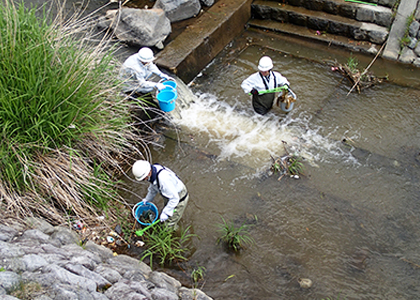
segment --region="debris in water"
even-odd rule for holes
[[[135,244],[136,247],[142,247],[146,244],[144,242],[139,240],[139,242],[138,240]]]

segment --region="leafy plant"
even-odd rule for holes
[[[347,65],[351,72],[354,73],[358,72],[358,67],[357,69],[359,62],[356,57],[350,56],[347,61]]]
[[[191,276],[193,283],[193,300],[195,300],[197,297],[197,292],[194,290],[198,288],[198,282],[204,279],[204,275],[206,268],[202,266],[197,266],[197,268],[194,268],[192,272],[191,271]]]
[[[237,229],[235,225],[232,221],[229,225],[222,216],[223,223],[219,224],[219,231],[223,234],[218,238],[217,243],[222,242],[226,244],[228,248],[235,250],[233,251],[238,251],[246,245],[250,245],[254,243],[253,238],[249,234],[248,230],[250,226],[243,224],[239,227]]]
[[[301,162],[302,158],[296,155],[292,155],[287,158],[288,167],[288,171],[290,175],[301,175],[303,172],[303,163]]]
[[[406,28],[403,36],[400,41],[400,47],[403,48],[408,45],[411,41],[411,39],[409,35],[409,30],[411,25],[415,19],[415,10],[412,14],[407,17],[406,22]]]
[[[196,287],[199,281],[203,279],[204,279],[204,275],[206,270],[206,268],[202,266],[198,266],[197,268],[194,268],[191,274],[192,279],[195,287]]]
[[[279,173],[282,175],[279,177],[279,181],[286,174],[291,176],[294,175],[303,175],[304,171],[304,166],[302,162],[303,158],[299,156],[294,154],[295,155],[287,155],[281,158],[276,159],[276,161],[272,156],[273,164],[271,165],[271,169],[273,173]]]
[[[145,252],[141,258],[142,261],[148,257],[150,261],[150,267],[152,268],[154,259],[157,259],[160,265],[163,266],[167,263],[172,263],[173,261],[188,260],[184,255],[187,251],[183,244],[196,235],[188,233],[190,226],[181,232],[180,236],[176,236],[174,230],[164,224],[157,224],[154,229],[146,232],[144,236],[146,248]]]

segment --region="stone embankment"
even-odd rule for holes
[[[252,27],[284,33],[307,39],[321,42],[375,55],[382,49],[381,56],[386,59],[420,67],[420,0],[403,0],[399,1],[391,0],[369,0],[365,1],[349,0],[255,0],[252,4],[252,19],[247,23]]]
[[[406,64],[412,64],[417,67],[420,67],[420,1],[416,0],[402,0],[399,5],[393,24],[391,28],[386,47],[382,56],[387,59],[394,60]]]
[[[67,227],[54,227],[41,219],[28,219],[29,229],[18,223],[10,224],[0,224],[0,298],[5,300],[20,299],[51,300],[69,299],[94,300],[120,299],[129,300],[190,300],[194,299],[207,300],[212,300],[200,290],[183,287],[180,282],[162,272],[152,271],[150,267],[144,263],[126,255],[116,255],[109,249],[88,241],[81,247],[78,234]]]

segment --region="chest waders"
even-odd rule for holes
[[[176,207],[172,216],[168,218],[168,220],[164,223],[166,223],[168,227],[172,227],[175,230],[177,230],[178,226],[177,224],[181,218],[183,214],[188,203],[189,197],[188,191],[184,185],[182,190],[178,193],[180,199],[178,204]],[[162,165],[162,169],[157,172],[156,174],[156,178],[158,189],[161,195],[164,199],[164,206],[166,206],[169,200],[164,196],[162,194],[160,187],[159,177],[158,176],[161,171],[165,169]],[[174,173],[178,178],[179,180],[179,177]]]
[[[266,94],[257,95],[253,95],[252,100],[252,104],[255,111],[259,114],[264,115],[270,111],[273,105],[274,101],[275,93],[264,93]],[[270,82],[260,73],[259,73],[262,80],[267,91],[269,88],[268,84]],[[270,72],[274,79],[274,87],[276,87],[277,86],[275,74],[271,71]]]

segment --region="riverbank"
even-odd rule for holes
[[[126,255],[118,255],[107,248],[88,240],[83,245],[78,234],[67,227],[53,226],[43,220],[34,218],[28,218],[25,225],[12,219],[1,220],[0,229],[0,254],[2,258],[0,264],[0,297],[7,300],[18,299],[35,299],[39,300],[60,299],[97,299],[101,300],[114,299],[144,299],[189,300],[193,299],[210,300],[211,298],[198,289],[192,289],[182,286],[179,281],[161,272],[154,271],[145,263]]]

